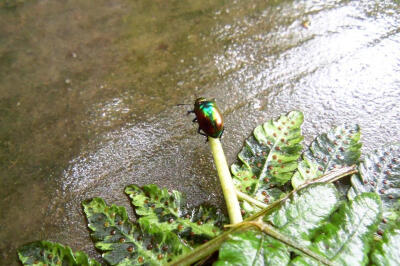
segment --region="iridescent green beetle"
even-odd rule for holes
[[[224,130],[224,123],[223,118],[214,100],[208,100],[204,98],[197,98],[194,105],[194,110],[187,112],[190,113],[195,113],[196,117],[192,122],[198,122],[199,126],[198,133],[207,137],[209,136],[215,138],[221,138]]]

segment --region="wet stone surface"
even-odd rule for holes
[[[223,144],[229,163],[233,163],[244,140],[257,124],[295,109],[305,112],[303,132],[307,144],[320,132],[343,123],[359,123],[362,132],[363,152],[368,152],[389,142],[399,141],[400,59],[400,5],[398,1],[324,1],[317,4],[311,1],[200,1],[97,1],[95,6],[89,0],[53,1],[7,1],[0,4],[0,264],[18,266],[16,248],[24,243],[41,239],[56,241],[99,258],[90,239],[80,203],[84,200],[96,196],[102,197],[109,203],[124,204],[132,215],[128,199],[123,193],[123,188],[131,183],[142,185],[152,183],[187,193],[189,204],[195,205],[205,201],[218,205],[223,202],[208,146],[196,132],[197,128],[186,115],[186,107],[176,107],[176,103],[192,103],[197,96],[215,98],[225,118]]]

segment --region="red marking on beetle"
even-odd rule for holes
[[[278,158],[276,157],[278,156],[274,155],[271,157],[275,160]]]
[[[264,178],[264,182],[268,183],[269,182],[269,178]]]
[[[141,257],[138,257],[138,261],[139,263],[143,263],[144,261],[143,257],[139,256]]]
[[[200,220],[198,220],[197,223],[198,225],[202,225],[204,223]]]
[[[272,164],[271,166],[270,164],[268,167],[268,170],[272,170],[273,168]]]
[[[386,224],[388,221],[385,217],[384,219],[383,217],[382,222]]]
[[[133,248],[134,250],[133,246],[129,246],[127,249],[128,252],[133,252]]]
[[[389,182],[387,180],[383,180],[383,183],[386,184]]]
[[[125,238],[121,237],[119,240],[120,243],[124,243],[125,242]]]
[[[320,165],[318,168],[319,171],[323,171],[323,169]]]
[[[267,194],[267,192],[266,191],[262,191],[262,195],[266,196]]]
[[[259,168],[263,165],[261,163],[257,163],[257,167]]]
[[[269,202],[269,199],[268,198],[264,198],[264,202],[267,203]]]
[[[278,146],[276,146],[275,149],[276,151],[280,151],[280,147]]]

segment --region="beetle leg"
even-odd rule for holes
[[[189,110],[188,112],[187,110],[187,115],[192,114],[190,113],[194,113],[194,110]]]
[[[193,119],[192,122],[194,123],[198,121],[197,117]]]
[[[201,135],[202,135],[206,137],[206,139],[205,143],[209,142],[208,141],[208,137],[205,133],[201,132],[201,131],[200,127],[199,127],[197,132]]]
[[[200,127],[199,127],[197,132],[201,135],[208,137],[207,136],[205,133],[201,132],[201,131]]]
[[[221,134],[219,138],[221,141],[222,137],[222,136],[224,132],[224,128],[223,127]]]

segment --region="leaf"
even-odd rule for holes
[[[400,242],[400,228],[391,228],[384,233],[382,241],[379,240],[372,253],[371,260],[374,265],[388,265],[386,266],[395,265],[400,265],[400,248],[399,250]]]
[[[364,161],[359,167],[359,175],[353,175],[351,179],[351,187],[348,193],[348,197],[351,199],[364,192],[375,192],[379,194],[383,205],[383,219],[380,225],[380,230],[384,230],[389,224],[400,224],[400,144],[391,144],[393,145],[388,145],[379,150],[376,150],[367,156]]]
[[[272,224],[283,234],[293,239],[298,243],[307,246],[310,242],[310,233],[319,227],[329,217],[332,212],[336,210],[339,204],[339,198],[340,196],[333,184],[314,184],[296,193],[279,208],[264,218],[264,221]]]
[[[149,233],[156,234],[154,233],[171,234],[178,236],[183,245],[197,246],[211,239],[221,233],[221,226],[228,221],[221,213],[217,212],[215,208],[202,206],[191,210],[184,208],[184,201],[180,192],[176,191],[169,192],[165,189],[161,189],[154,185],[148,185],[141,188],[135,185],[126,186],[125,193],[132,199],[132,203],[135,207],[135,212],[139,217],[138,222],[143,230]]]
[[[38,241],[25,245],[18,249],[18,254],[19,258],[23,265],[69,265],[73,266],[77,265],[88,266],[100,266],[101,264],[94,260],[89,258],[86,253],[80,251],[73,253],[70,247],[61,245],[61,244],[48,241]]]
[[[298,111],[293,111],[285,115],[283,115],[276,121],[271,120],[264,124],[259,126],[253,131],[253,135],[246,140],[243,148],[238,155],[240,162],[232,165],[231,169],[236,187],[241,191],[250,195],[263,202],[272,202],[279,198],[283,193],[281,186],[289,181],[297,167],[297,160],[300,155],[302,147],[300,143],[303,139],[300,127],[303,121],[303,114]]]
[[[328,172],[336,167],[353,165],[357,163],[361,153],[360,133],[360,129],[358,125],[346,126],[348,125],[344,125],[331,129],[328,133],[324,133],[317,137],[311,144],[309,149],[302,154],[302,159],[299,163],[298,169],[291,180],[293,188],[296,188],[308,180],[316,178]]]
[[[282,234],[287,237],[294,240],[299,245],[306,245],[310,244],[310,237],[311,232],[321,226],[322,224],[339,205],[339,195],[334,185],[330,184],[314,184],[296,193],[280,207],[267,216],[263,218],[264,222],[271,224]],[[287,245],[260,232],[249,231],[235,234],[221,246],[219,253],[219,259],[217,265],[286,265],[290,259],[289,251],[292,250]]]
[[[226,265],[240,265],[286,265],[290,260],[290,254],[286,245],[272,238],[261,232],[250,230],[231,235],[230,239],[224,242],[219,250],[219,260],[213,265],[217,266]]]
[[[148,263],[149,264],[162,264],[172,259],[175,255],[179,255],[188,250],[188,247],[183,246],[177,237],[169,235],[156,234],[152,235],[141,229],[138,225],[131,222],[124,207],[119,207],[115,205],[108,206],[102,198],[94,198],[94,199],[83,202],[84,211],[89,222],[88,227],[92,231],[91,236],[95,243],[95,245],[102,253],[103,258],[111,265],[127,265]]]
[[[381,202],[379,196],[374,193],[363,193],[351,201],[345,203],[339,208],[338,212],[334,213],[327,223],[313,233],[314,237],[311,249],[319,252],[338,265],[365,265],[368,261],[368,253],[370,249],[370,244],[373,239],[373,235],[381,218],[382,210]]]

